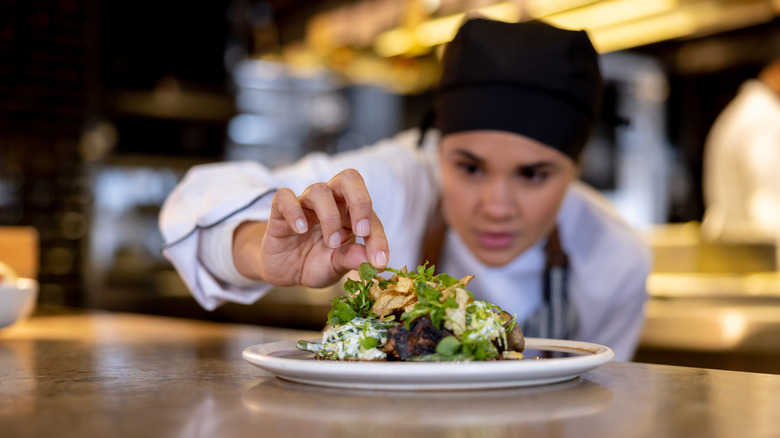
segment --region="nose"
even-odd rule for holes
[[[509,183],[502,179],[496,178],[487,181],[482,190],[481,209],[483,214],[488,218],[492,220],[505,220],[512,217],[518,212],[512,194],[512,190]]]

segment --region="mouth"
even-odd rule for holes
[[[509,247],[516,239],[516,234],[509,232],[477,232],[476,235],[477,239],[481,246],[491,249],[501,249]]]

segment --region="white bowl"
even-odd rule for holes
[[[0,284],[0,329],[7,328],[24,321],[29,317],[34,310],[38,294],[38,285],[37,281],[27,278],[19,278],[12,284]]]

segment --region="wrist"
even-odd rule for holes
[[[264,280],[260,271],[261,265],[260,250],[267,226],[267,222],[251,221],[247,221],[238,225],[234,231],[233,235],[232,250],[233,262],[236,269],[240,274],[248,278],[258,280]]]

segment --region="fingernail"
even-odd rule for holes
[[[381,251],[375,255],[375,264],[378,266],[386,266],[388,259],[387,261],[387,256],[385,252]]]
[[[362,237],[366,237],[369,233],[369,222],[367,219],[363,219],[356,224],[356,235]]]
[[[329,247],[334,248],[334,249],[339,247],[341,243],[341,239],[339,231],[331,235],[328,242]]]
[[[301,233],[307,232],[307,228],[306,223],[302,218],[300,218],[295,221],[295,224],[296,232]]]

